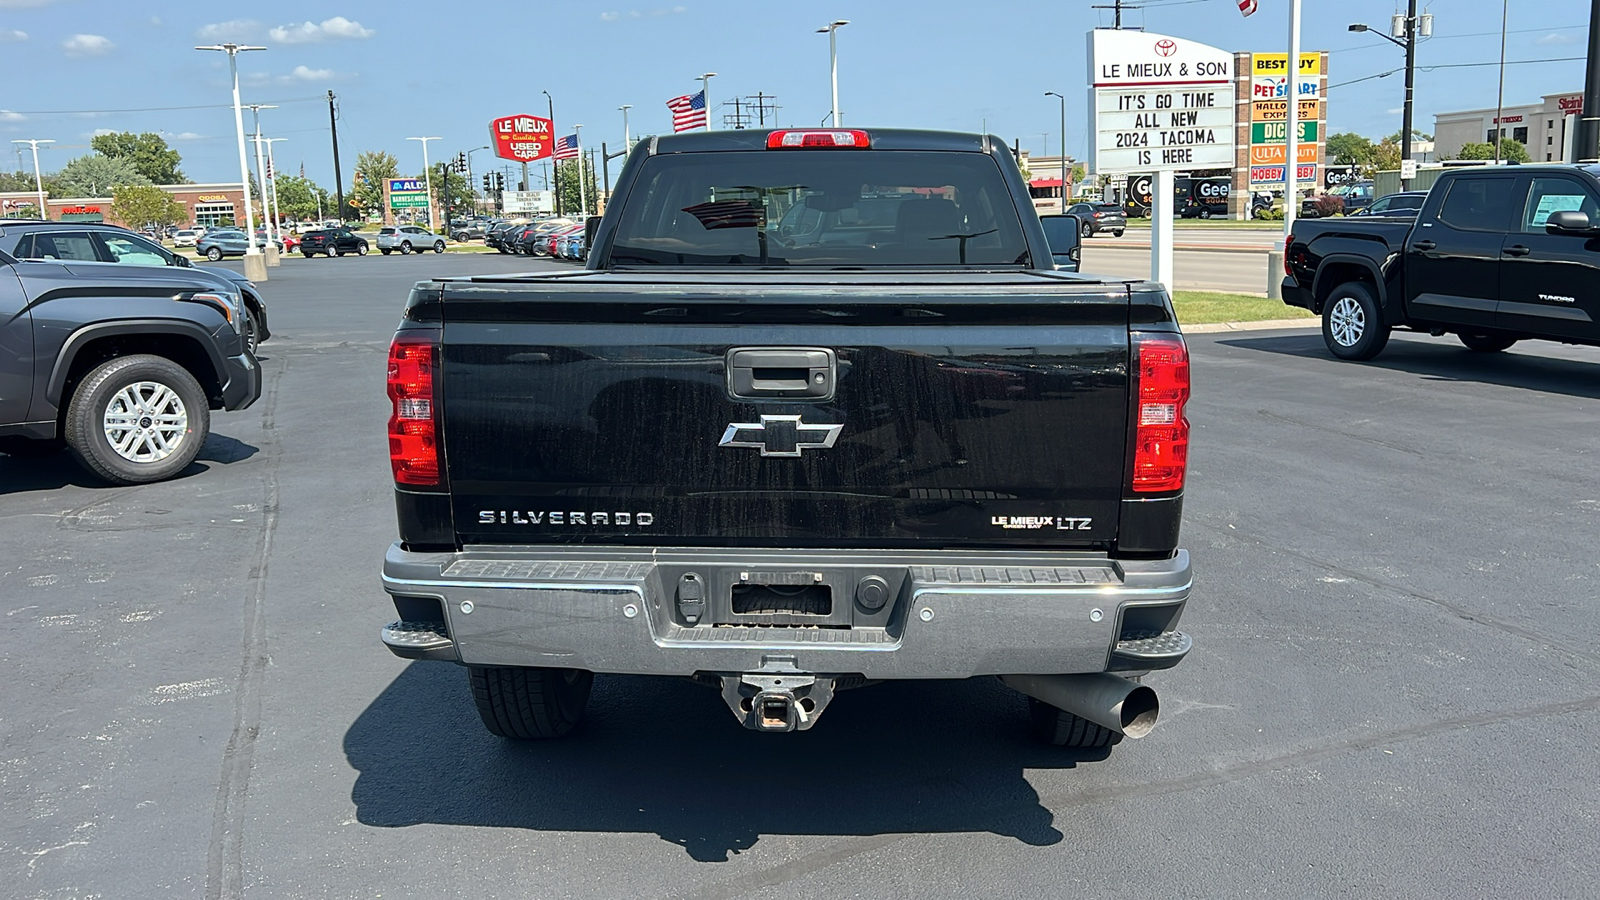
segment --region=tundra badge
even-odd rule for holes
[[[832,447],[842,429],[842,424],[810,424],[802,422],[800,415],[761,415],[759,423],[733,423],[727,426],[718,446],[757,448],[762,457],[800,457],[804,449],[824,449]]]

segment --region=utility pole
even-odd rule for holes
[[[1091,9],[1110,9],[1114,11],[1114,28],[1118,30],[1122,29],[1122,13],[1124,9],[1142,9],[1143,6],[1125,3],[1124,0],[1114,0],[1113,5],[1092,5]]]
[[[335,112],[335,94],[329,89],[327,96],[329,107],[333,157],[336,181],[336,217],[343,223],[345,208],[337,134],[337,120]]]
[[[712,77],[715,77],[717,73],[709,72],[698,77],[702,82],[702,99],[705,105],[705,130],[709,132],[711,129],[711,116],[713,108],[711,102],[709,94],[709,82]]]
[[[586,192],[586,183],[588,179],[584,169],[586,158],[583,151],[581,139],[581,130],[584,125],[578,124],[574,126],[578,149],[577,164],[580,193],[580,207],[579,216],[583,217],[588,215],[588,210]]]
[[[1600,0],[1591,0],[1591,10],[1588,49],[1583,107],[1579,117],[1573,158],[1579,162],[1593,162],[1600,158]]]
[[[1349,25],[1348,30],[1352,32],[1370,32],[1401,47],[1405,52],[1405,93],[1401,139],[1401,156],[1402,164],[1411,158],[1411,146],[1413,126],[1414,77],[1415,69],[1415,47],[1419,37],[1430,37],[1432,32],[1432,15],[1427,13],[1418,17],[1416,0],[1408,0],[1408,12],[1403,18],[1397,14],[1393,17],[1391,31],[1400,32],[1391,36],[1361,23]],[[1402,179],[1402,190],[1411,190],[1411,179]],[[1600,12],[1600,0],[1593,0],[1597,12]],[[1291,63],[1291,69],[1298,73],[1297,65]],[[1499,123],[1495,122],[1497,138]],[[1291,118],[1290,127],[1294,124]]]
[[[551,158],[551,168],[553,172],[553,188],[547,181],[547,187],[553,191],[553,207],[556,215],[561,215],[561,197],[559,189],[559,165]],[[548,116],[551,123],[552,133],[551,138],[555,141],[557,132],[553,110],[553,99],[547,90],[542,92],[547,97],[548,111]],[[524,169],[524,179],[526,179],[526,169]],[[524,190],[528,187],[525,183]]]
[[[1495,118],[1496,138],[1494,142],[1494,161],[1497,165],[1501,160],[1501,148],[1500,125],[1503,112],[1504,79],[1505,69],[1505,55],[1507,19],[1509,0],[1502,0],[1502,23],[1499,64],[1499,75],[1496,114]]]

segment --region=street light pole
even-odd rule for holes
[[[712,106],[709,94],[709,80],[718,73],[711,72],[706,73],[699,77],[702,82],[702,95],[706,113],[706,122],[705,131],[711,131],[711,124]]]
[[[839,100],[837,66],[836,33],[838,28],[849,24],[849,20],[836,20],[821,28],[817,29],[817,33],[828,33],[830,42],[830,64],[832,95],[832,127],[837,128],[842,127],[839,112]]]
[[[629,110],[632,104],[624,104],[618,108],[622,112],[623,117],[625,136],[624,146],[625,150],[631,151],[632,146],[631,133],[629,126]]]
[[[436,227],[437,221],[433,205],[433,196],[431,188],[431,173],[429,167],[427,145],[428,141],[443,139],[437,136],[428,136],[426,137],[408,137],[407,139],[421,142],[424,160],[424,169],[426,193],[428,205],[429,229]]]
[[[23,139],[11,141],[15,144],[27,143],[31,146],[36,182],[36,188],[38,196],[38,207],[39,217],[43,220],[48,220],[47,208],[42,183],[42,179],[38,157],[38,145],[54,143],[54,139]]]
[[[289,140],[287,138],[279,137],[262,139],[267,145],[267,165],[271,186],[270,190],[272,211],[271,220],[274,224],[274,240],[281,242],[282,238],[281,215],[281,209],[276,188],[278,174],[273,155],[273,143]]]
[[[253,211],[250,198],[248,166],[239,89],[237,66],[237,53],[267,49],[259,46],[246,46],[230,43],[216,45],[198,46],[194,49],[226,52],[229,59],[238,151],[247,234],[252,238],[247,240],[244,260],[245,274],[250,280],[263,281],[267,279],[265,262],[253,240]]]
[[[552,191],[553,209],[556,215],[561,215],[561,196],[559,188],[559,165],[552,157],[550,161],[552,177],[547,180],[546,189]],[[548,114],[552,130],[552,140],[555,140],[555,119],[553,111],[553,99],[547,90],[540,91],[547,97]],[[530,187],[527,183],[527,168],[525,164],[523,167],[524,191]]]
[[[1061,159],[1060,163],[1061,179],[1061,213],[1065,214],[1067,207],[1067,160],[1065,152],[1066,128],[1065,97],[1058,92],[1046,91],[1045,96],[1056,96],[1060,100],[1061,114]]]
[[[1425,13],[1418,17],[1416,0],[1408,0],[1408,10],[1403,23],[1402,34],[1398,37],[1388,35],[1360,23],[1349,25],[1348,30],[1352,32],[1366,32],[1374,34],[1402,48],[1405,52],[1405,93],[1401,139],[1401,162],[1411,159],[1411,148],[1413,125],[1415,50],[1418,37],[1432,36],[1432,14]],[[1402,190],[1411,190],[1411,179],[1402,178]],[[1497,145],[1499,136],[1499,124],[1497,120],[1495,135]]]
[[[264,250],[266,265],[270,267],[280,265],[277,253],[274,234],[269,213],[269,203],[267,193],[266,172],[261,144],[263,139],[260,128],[259,113],[261,109],[278,108],[274,105],[258,104],[248,104],[253,113],[254,134],[251,140],[255,145],[256,167],[258,186],[262,195],[263,229],[266,238]],[[247,235],[250,242],[255,242],[254,230]]]

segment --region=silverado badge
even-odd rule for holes
[[[802,422],[800,415],[761,415],[759,423],[733,423],[727,426],[718,446],[757,448],[762,457],[800,457],[804,449],[825,449],[833,446],[842,429],[842,424],[809,424]]]

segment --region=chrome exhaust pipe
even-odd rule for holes
[[[1157,693],[1149,687],[1109,673],[1092,673],[1071,675],[1004,675],[1001,680],[1008,686],[1024,694],[1134,739],[1145,737],[1155,726],[1160,711]]]

